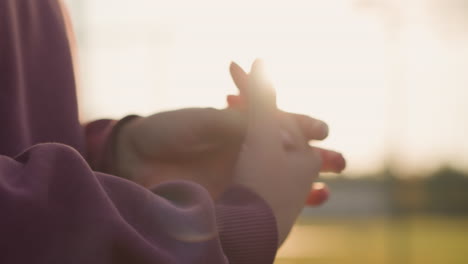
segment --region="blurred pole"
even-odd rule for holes
[[[386,66],[388,94],[387,112],[386,145],[386,159],[385,161],[386,169],[395,170],[396,173],[401,172],[401,140],[406,136],[407,126],[407,112],[408,108],[405,93],[407,80],[406,79],[407,71],[406,58],[404,46],[404,40],[402,36],[402,29],[404,25],[403,7],[409,1],[399,0],[355,0],[355,8],[373,11],[381,17],[382,21],[382,25],[385,32],[385,47],[387,58]]]
[[[77,77],[76,81],[77,87],[77,96],[80,107],[79,108],[79,115],[81,119],[84,115],[84,108],[80,106],[83,99],[83,90],[81,89],[84,81],[83,74],[85,74],[86,76],[85,67],[82,66],[87,64],[87,60],[86,56],[88,53],[88,47],[87,43],[88,39],[88,32],[86,12],[87,0],[63,0],[67,7],[70,12],[71,17],[73,26],[73,30],[75,34],[77,47],[76,51],[78,56],[75,58],[75,70]]]
[[[406,73],[407,75],[405,50],[401,30],[404,24],[404,18],[402,14],[402,1],[398,0],[355,0],[355,7],[359,9],[374,10],[382,19],[382,24],[385,35],[385,51],[387,56],[386,67],[388,89],[387,118],[386,153],[386,164],[391,171],[401,166],[398,157],[401,152],[400,142],[403,137],[407,127],[406,123],[407,119],[406,115],[407,111],[407,101],[405,97],[406,81]]]
[[[64,0],[67,5],[71,13],[73,23],[78,43],[78,45],[81,49],[85,43],[86,35],[86,22],[87,24],[85,10],[87,0]]]
[[[407,102],[405,94],[407,80],[406,79],[407,69],[405,52],[402,34],[402,28],[405,23],[403,13],[404,6],[409,1],[401,0],[355,0],[355,8],[369,10],[376,12],[382,19],[383,30],[385,31],[385,49],[387,56],[387,71],[388,94],[387,115],[386,158],[385,164],[388,171],[388,175],[394,176],[401,172],[401,140],[405,137],[405,133],[407,128]],[[388,256],[387,263],[391,263],[410,264],[411,260],[410,227],[409,219],[402,218],[392,213],[389,220],[389,224],[386,229],[391,232],[388,236]]]

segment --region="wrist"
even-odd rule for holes
[[[113,165],[113,173],[118,176],[132,180],[133,176],[133,165],[135,161],[135,151],[133,139],[133,136],[132,136],[134,128],[136,122],[142,118],[138,116],[132,115],[124,118],[116,125],[114,137],[114,146],[113,150],[114,154]]]

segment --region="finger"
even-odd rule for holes
[[[296,120],[302,132],[307,140],[323,140],[327,137],[329,133],[329,129],[328,125],[324,122],[320,120],[302,114],[298,114],[285,112],[280,112],[284,115],[293,116]],[[227,95],[227,102],[229,107],[239,109],[245,109],[245,99],[238,95]]]
[[[252,141],[251,144],[261,144],[264,148],[269,144],[275,144],[275,146],[279,146],[280,140],[279,127],[277,118],[276,95],[273,86],[267,81],[263,72],[263,66],[261,60],[257,60],[253,63],[251,72],[249,75],[249,85],[246,94],[249,100],[247,100],[248,118],[248,124],[246,138],[247,141]]]
[[[320,148],[316,147],[310,147],[318,151],[321,157],[322,157],[322,161],[321,172],[326,172],[341,173],[346,167],[346,161],[341,153],[334,151]]]
[[[314,119],[310,117],[304,115],[281,112],[283,116],[283,120],[290,118],[296,119],[298,125],[300,130],[305,138],[305,142],[309,140],[318,139],[323,139],[328,132],[328,126],[322,121]],[[297,142],[295,143],[288,130],[284,128],[284,124],[281,133],[283,145],[286,150],[291,150],[295,149],[298,144]],[[228,107],[231,109],[242,109],[243,102],[239,95],[228,95],[227,97]]]
[[[329,128],[327,124],[321,120],[315,119],[306,115],[289,113],[284,113],[290,116],[291,114],[298,124],[302,132],[307,140],[322,140],[326,138],[328,136],[329,132]]]
[[[247,73],[237,64],[233,61],[230,66],[230,70],[231,76],[235,84],[239,91],[239,95],[241,96],[245,96],[246,90],[248,87],[249,78]]]
[[[272,85],[266,78],[264,71],[263,61],[257,59],[253,64],[251,71],[249,75],[249,79],[248,88],[246,93],[247,97],[253,100],[247,100],[247,105],[250,109],[250,107],[255,108],[255,112],[264,115],[267,117],[275,117],[277,108],[276,105],[276,94],[274,89]]]
[[[329,189],[326,184],[325,184],[321,182],[317,182],[312,185],[312,186],[311,190],[306,201],[306,205],[311,206],[319,206],[321,205],[328,200],[330,193]]]
[[[235,84],[239,90],[239,96],[230,95],[227,99],[229,107],[240,108],[244,107],[248,98],[244,95],[248,92],[246,90],[248,87],[248,76],[246,72],[236,63],[232,62],[230,66],[230,70],[231,76]],[[327,124],[322,121],[315,119],[305,115],[297,114],[287,113],[295,116],[300,127],[307,139],[312,140],[322,140],[327,137],[329,132]]]
[[[228,104],[228,108],[241,109],[245,109],[245,105],[242,99],[239,95],[228,95],[226,98],[226,100]]]

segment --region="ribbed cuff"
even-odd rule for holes
[[[228,189],[219,200],[216,204],[216,213],[220,238],[224,252],[228,259],[230,264],[247,264],[251,263],[260,264],[267,264],[273,263],[278,247],[278,234],[276,222],[274,215],[271,209],[264,200],[247,188],[242,186],[237,185]]]

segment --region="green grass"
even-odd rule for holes
[[[278,253],[276,264],[302,264],[306,263],[319,264],[355,264],[359,263],[386,264],[394,263],[403,264],[468,264],[468,218],[459,218],[416,216],[396,219],[389,218],[355,219],[301,219],[294,228],[290,236]]]

